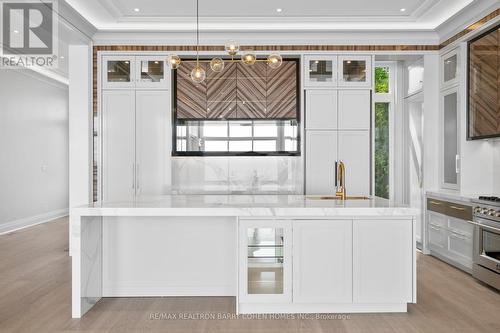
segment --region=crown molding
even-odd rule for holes
[[[241,45],[338,45],[437,45],[439,41],[438,35],[432,31],[407,31],[403,32],[381,31],[372,31],[324,32],[309,32],[305,31],[295,32],[202,32],[200,36],[201,44],[208,45],[223,45],[226,41],[231,39],[238,40]],[[152,31],[139,32],[135,31],[111,32],[100,31],[93,36],[94,45],[194,45],[196,41],[195,36],[192,31],[188,33],[184,32],[172,32],[172,33]]]
[[[475,1],[453,16],[448,20],[436,28],[436,31],[439,37],[439,42],[442,43],[464,30],[474,23],[480,20],[491,13],[500,8],[500,1],[496,0],[484,0],[480,1]]]

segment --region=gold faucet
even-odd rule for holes
[[[339,161],[337,165],[336,174],[336,179],[338,182],[336,188],[336,196],[341,198],[343,200],[347,199],[346,198],[345,177],[345,164],[341,161]]]

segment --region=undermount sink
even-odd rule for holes
[[[306,196],[306,199],[313,200],[344,200],[340,197],[336,196]],[[364,196],[346,196],[345,200],[368,200],[371,198]]]

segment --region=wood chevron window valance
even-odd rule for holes
[[[227,64],[222,72],[213,72],[207,63],[202,63],[207,74],[206,80],[199,84],[194,83],[190,77],[190,73],[195,63],[185,63],[174,72],[175,96],[175,114],[177,120],[258,119],[297,119],[299,112],[299,59],[283,59],[283,63],[278,69],[272,69],[264,63],[256,63],[250,66],[237,62]]]

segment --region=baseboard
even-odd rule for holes
[[[0,224],[0,235],[6,234],[15,231],[36,225],[48,222],[63,217],[68,216],[69,212],[68,208],[60,209],[37,215],[16,220],[5,223]]]

